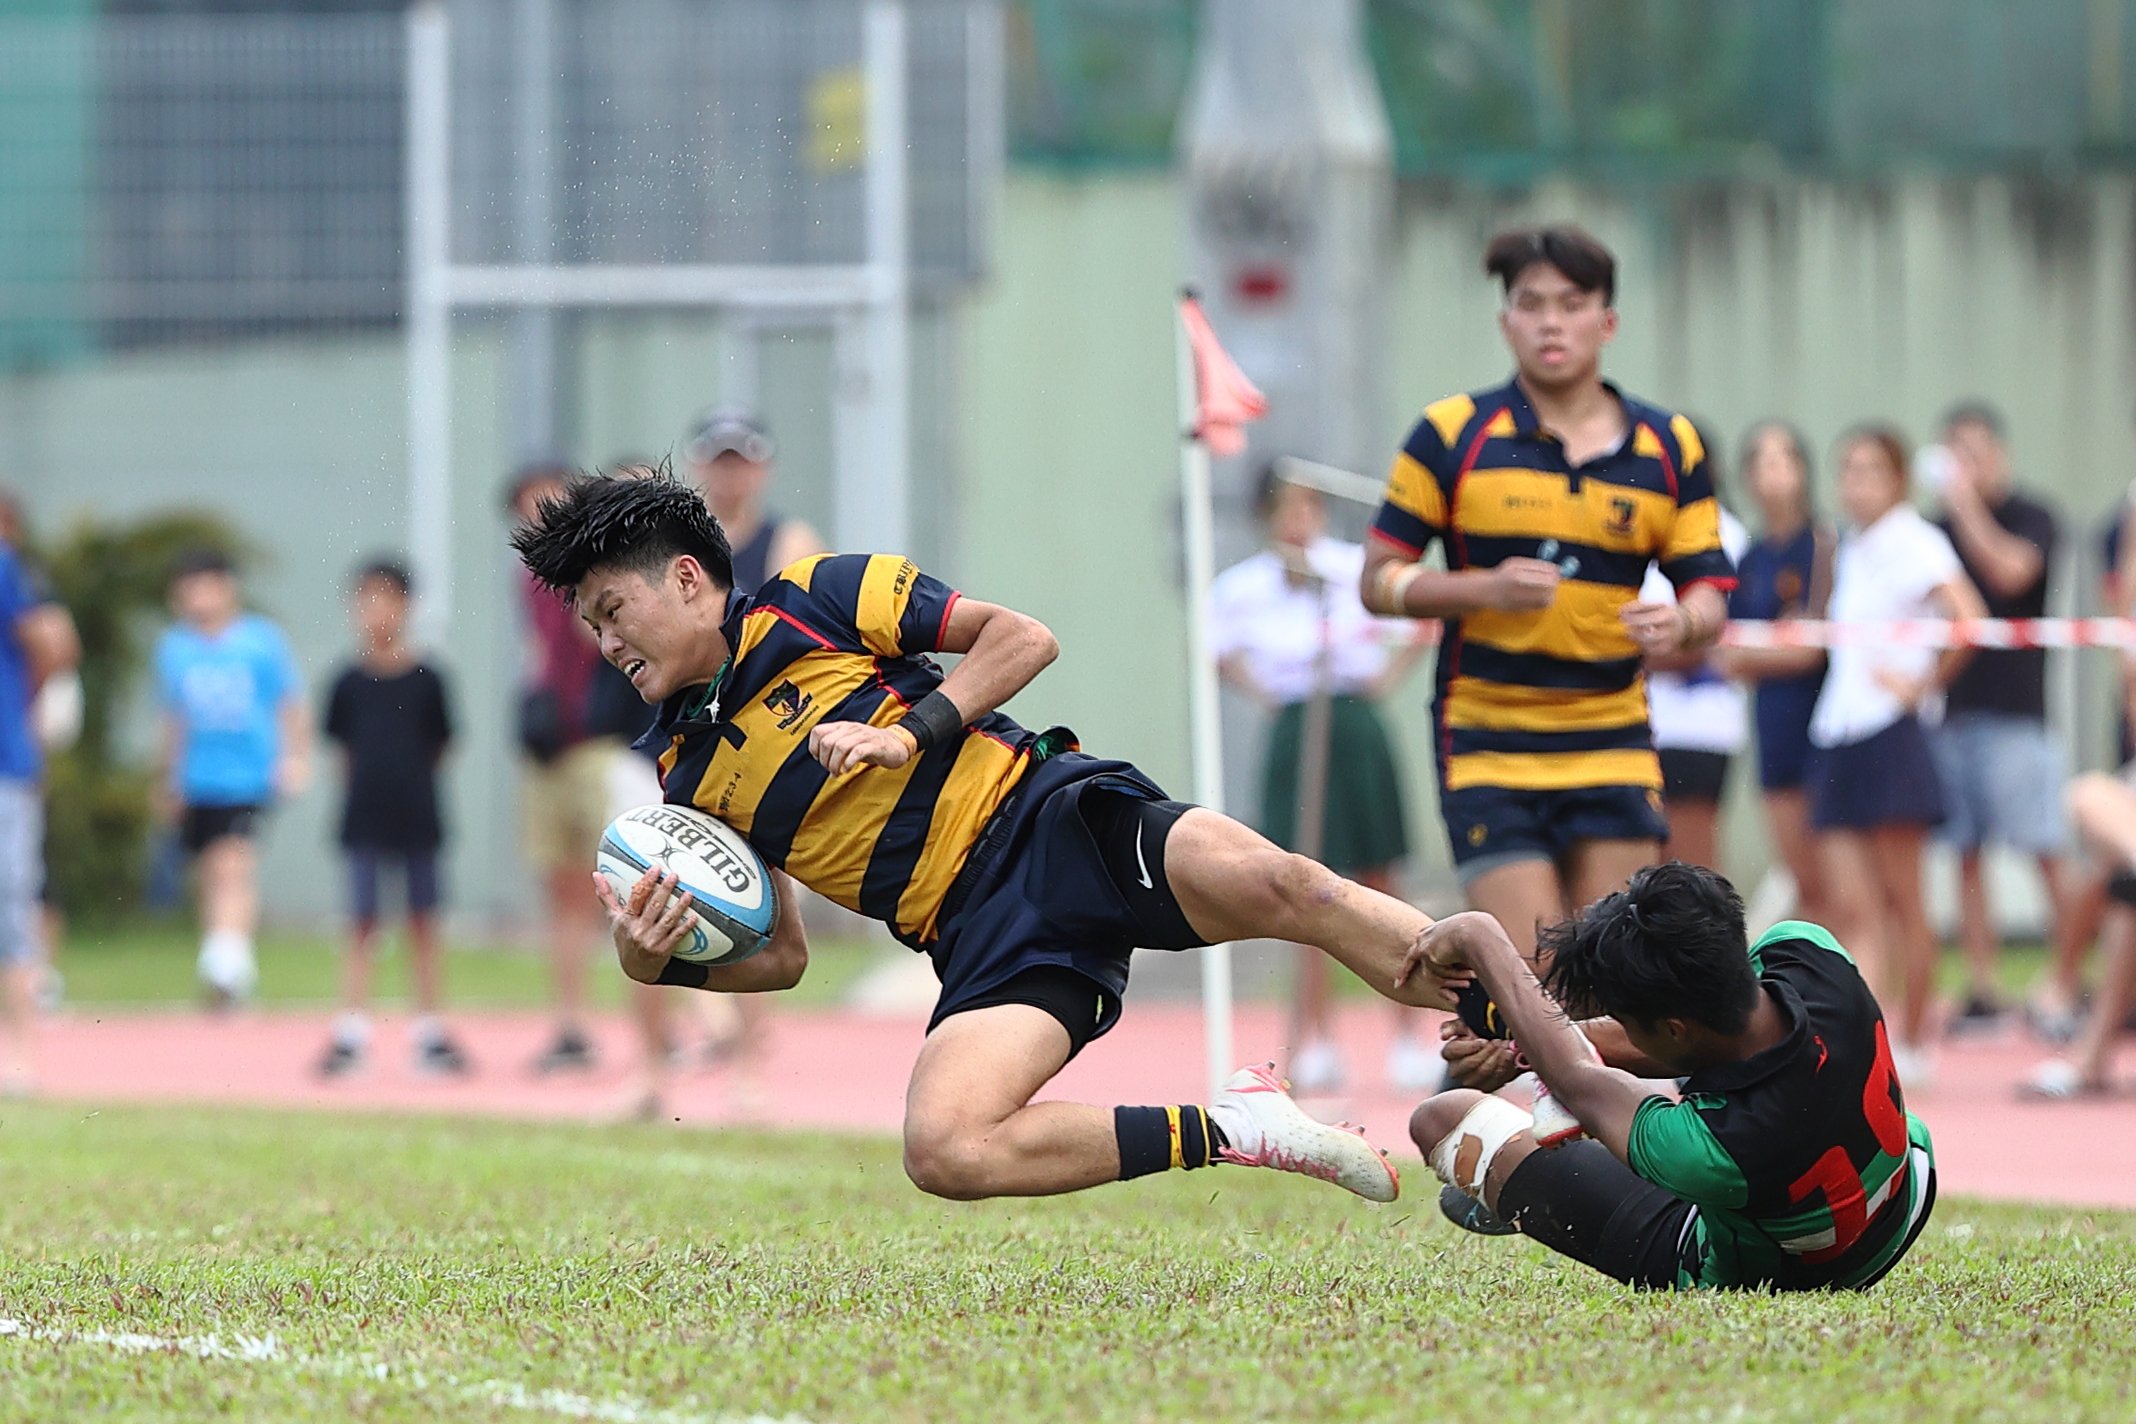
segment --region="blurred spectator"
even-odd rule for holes
[[[702,415],[684,450],[695,480],[728,537],[734,553],[735,589],[752,595],[769,577],[796,561],[827,550],[818,533],[804,521],[782,517],[764,502],[774,469],[775,445],[761,421],[750,412],[721,407]]]
[[[1834,535],[1815,521],[1808,452],[1799,432],[1782,423],[1769,422],[1751,428],[1743,443],[1744,485],[1759,510],[1760,533],[1738,562],[1738,586],[1731,599],[1731,618],[1762,621],[1824,618],[1831,585]],[[1825,675],[1825,652],[1819,648],[1729,650],[1723,663],[1730,675],[1753,684],[1752,704],[1762,801],[1772,846],[1795,882],[1795,915],[1820,924],[1829,915],[1822,867],[1805,792],[1812,715]]]
[[[1651,653],[1645,660],[1650,720],[1663,775],[1663,802],[1668,824],[1666,855],[1718,871],[1720,811],[1732,761],[1748,739],[1747,699],[1743,690],[1725,677],[1718,654]],[[1741,562],[1749,539],[1742,523],[1723,505],[1718,512],[1722,548],[1733,565]],[[1657,566],[1649,566],[1640,595],[1644,602],[1673,605],[1675,588]],[[1708,456],[1708,467],[1717,496],[1723,477],[1716,446],[1695,426]]]
[[[796,561],[829,551],[819,533],[805,521],[784,517],[765,503],[775,471],[776,447],[760,417],[732,407],[712,409],[701,417],[685,449],[695,479],[733,547],[735,590],[751,596],[772,576]],[[751,1057],[762,1045],[768,1019],[770,995],[716,996],[732,1003],[737,1018],[731,1032],[707,1046],[711,1057]]]
[[[1411,671],[1426,642],[1417,635],[1430,626],[1379,619],[1366,612],[1357,592],[1365,555],[1362,546],[1327,537],[1324,499],[1317,490],[1280,481],[1271,467],[1262,474],[1256,501],[1269,540],[1266,549],[1219,573],[1212,586],[1212,641],[1223,679],[1275,714],[1263,759],[1259,829],[1286,849],[1314,851],[1322,863],[1368,887],[1395,895],[1395,870],[1409,849],[1400,777],[1389,736],[1375,704]],[[1300,950],[1288,1075],[1300,1093],[1325,1093],[1342,1087],[1346,1068],[1332,1034],[1327,957],[1316,951]],[[1309,847],[1301,836],[1302,774],[1310,706],[1324,679],[1329,696],[1324,795],[1319,831]],[[1391,1084],[1410,1093],[1432,1086],[1441,1076],[1437,1047],[1418,1040],[1413,1013],[1396,1004],[1396,1030],[1386,1069]],[[1390,638],[1405,646],[1390,659]]]
[[[2063,1099],[2109,1092],[2112,1049],[2136,1007],[2136,766],[2125,766],[2118,775],[2091,773],[2078,777],[2068,790],[2068,806],[2082,839],[2098,852],[2107,870],[2108,903],[2102,926],[2102,967],[2098,987],[2088,1013],[2083,1016],[2066,1055],[2038,1065],[2024,1086],[2029,1095]]]
[[[155,680],[164,717],[155,788],[165,819],[176,818],[182,847],[197,863],[202,940],[196,968],[211,1007],[226,1008],[250,997],[258,985],[254,941],[258,918],[256,834],[273,802],[299,793],[310,779],[311,733],[300,673],[283,630],[262,615],[244,611],[241,588],[230,559],[219,551],[198,550],[181,559],[170,587],[176,623],[165,631],[154,652]]]
[[[78,668],[80,650],[71,615],[59,605],[31,551],[26,514],[18,497],[10,490],[0,489],[0,544],[19,558],[31,593],[41,608],[49,604],[55,611],[51,619],[64,619],[64,626],[55,630],[67,655],[62,665],[51,668],[36,686],[29,705],[30,724],[41,764],[74,745],[81,733],[85,714],[84,694]],[[52,900],[45,845],[39,844],[38,926],[39,982],[36,996],[39,1006],[49,1011],[63,1000],[65,986],[56,961],[64,930],[62,909]],[[48,801],[48,792],[41,790],[40,805]]]
[[[2056,984],[2051,973],[2043,987],[2050,995],[2069,1000],[2082,942],[2069,943],[2078,927],[2063,853],[2066,842],[2061,790],[2068,779],[2067,759],[2046,725],[2046,652],[2040,649],[1981,650],[1949,684],[1945,720],[1932,736],[1946,795],[1947,818],[1939,834],[1959,852],[1960,926],[1970,986],[1952,1028],[1963,1031],[2000,1025],[2006,1012],[1995,978],[2000,935],[1984,874],[1983,849],[2000,846],[2035,857],[2052,912],[2058,964],[2066,966],[2072,982]],[[2014,489],[2000,417],[1985,404],[1970,402],[1954,408],[1945,420],[1941,523],[1992,618],[2044,617],[2059,531],[2054,513]]]
[[[371,1034],[369,1010],[382,885],[389,877],[398,883],[406,913],[417,1018],[414,1033],[415,1066],[422,1073],[459,1075],[468,1072],[467,1060],[440,1020],[442,963],[435,915],[440,904],[439,853],[443,838],[437,773],[454,734],[446,681],[406,642],[411,590],[410,571],[399,561],[379,560],[358,569],[352,588],[352,612],[359,641],[359,657],[335,676],[327,701],[322,730],[344,753],[344,803],[339,835],[350,879],[351,921],[345,960],[343,1008],[317,1072],[335,1078],[361,1067]]]
[[[618,753],[618,740],[592,734],[587,721],[590,693],[602,661],[589,631],[568,604],[517,569],[528,644],[518,704],[518,735],[521,751],[521,823],[525,855],[542,879],[548,948],[557,1013],[556,1037],[531,1065],[536,1073],[591,1069],[595,1052],[585,1030],[589,955],[608,943],[604,916],[588,882],[593,851],[610,817],[612,765]],[[574,471],[559,462],[541,461],[522,467],[511,479],[506,507],[518,523],[537,520],[541,501],[557,496]]]
[[[1894,1060],[1902,1080],[1915,1085],[1933,1076],[1933,1060],[1926,1046],[1936,945],[1926,915],[1920,875],[1926,833],[1946,816],[1942,786],[1919,712],[1935,702],[1968,658],[1968,650],[1848,644],[1833,649],[1811,724],[1810,794],[1813,825],[1822,833],[1834,931],[1853,952],[1892,1022]],[[1908,459],[1903,441],[1889,429],[1870,426],[1844,436],[1840,447],[1839,498],[1850,527],[1837,548],[1830,616],[1848,624],[1933,617],[1978,618],[1983,608],[1947,536],[1908,504]]]
[[[34,1087],[32,1038],[39,990],[46,970],[40,903],[43,874],[44,800],[41,751],[32,716],[33,702],[48,680],[78,664],[80,649],[72,619],[33,578],[18,547],[19,527],[10,527],[0,542],[0,1095],[25,1097]]]

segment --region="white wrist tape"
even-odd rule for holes
[[[1430,1166],[1443,1181],[1479,1199],[1493,1159],[1513,1137],[1533,1128],[1532,1116],[1511,1103],[1494,1096],[1484,1096],[1429,1153]]]

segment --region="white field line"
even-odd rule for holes
[[[284,1363],[317,1375],[391,1380],[397,1372],[419,1393],[436,1388],[471,1401],[560,1418],[601,1421],[605,1424],[809,1424],[796,1416],[687,1413],[624,1396],[597,1398],[557,1389],[531,1390],[521,1383],[496,1380],[469,1382],[447,1377],[432,1378],[420,1371],[397,1371],[386,1363],[331,1357],[307,1357],[284,1352],[275,1336],[233,1336],[228,1342],[216,1335],[171,1337],[101,1330],[69,1331],[31,1327],[20,1321],[0,1316],[0,1339],[105,1347],[122,1354],[170,1354],[243,1363]]]

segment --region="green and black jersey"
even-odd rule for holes
[[[1826,930],[1804,921],[1777,924],[1751,947],[1752,965],[1790,1023],[1785,1040],[1749,1059],[1696,1073],[1683,1080],[1681,1102],[1650,1098],[1635,1114],[1627,1160],[1635,1173],[1700,1208],[1688,1226],[1682,1286],[1768,1286],[1788,1290],[1859,1287],[1877,1279],[1908,1246],[1932,1200],[1933,1159],[1927,1128],[1905,1109],[1881,1012],[1850,957]]]

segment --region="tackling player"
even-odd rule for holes
[[[960,594],[895,555],[817,555],[786,568],[750,597],[735,592],[729,544],[699,495],[669,477],[575,480],[513,538],[533,576],[573,600],[609,659],[660,712],[655,725],[667,801],[694,806],[733,825],[773,867],[839,904],[886,923],[903,943],[930,955],[943,988],[907,1090],[905,1169],[922,1190],[952,1198],[1055,1194],[1166,1169],[1232,1162],[1304,1172],[1381,1201],[1397,1193],[1394,1168],[1358,1134],[1308,1119],[1266,1069],[1242,1070],[1209,1104],[1106,1108],[1031,1099],[1073,1056],[1117,1021],[1133,946],[1176,949],[1264,936],[1316,945],[1401,1003],[1445,1007],[1449,995],[1429,969],[1403,987],[1405,955],[1431,921],[1412,907],[1344,880],[1222,815],[1171,800],[1131,764],[1084,755],[1064,728],[1032,733],[995,710],[1056,657],[1056,640],[1035,618]],[[645,876],[623,904],[597,879],[625,972],[639,980],[742,993],[790,988],[805,971],[808,948],[789,892],[771,945],[750,960],[716,969],[671,958],[687,929],[687,899],[667,873]],[[928,653],[963,654],[946,677]]]
[[[1881,1278],[1918,1238],[1935,1200],[1929,1133],[1906,1109],[1882,1016],[1850,957],[1825,929],[1800,921],[1783,922],[1749,944],[1740,896],[1715,872],[1676,861],[1639,871],[1628,886],[1542,934],[1549,999],[1502,926],[1472,912],[1437,922],[1411,955],[1416,966],[1438,976],[1471,967],[1538,1076],[1592,1138],[1543,1147],[1528,1112],[1467,1087],[1439,1094],[1415,1110],[1411,1135],[1444,1182],[1488,1210],[1449,1192],[1441,1205],[1460,1225],[1492,1235],[1514,1228],[1616,1279],[1644,1287],[1865,1288]],[[1644,1078],[1681,1078],[1681,1100],[1665,1098]],[[1576,1028],[1557,1004],[1578,1015],[1608,1016]]]

